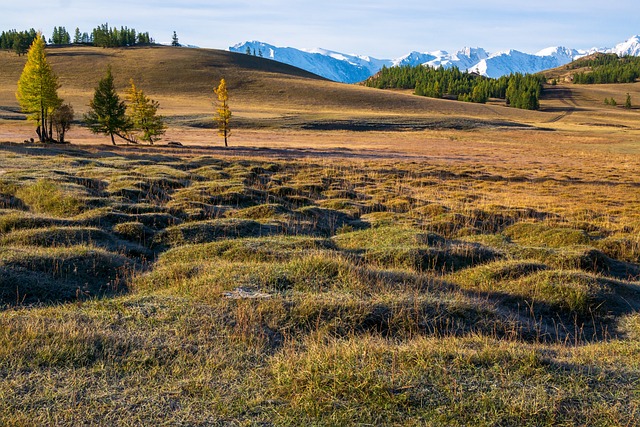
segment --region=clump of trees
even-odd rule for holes
[[[36,123],[36,131],[40,142],[65,142],[65,134],[69,129],[73,120],[73,108],[69,105],[65,105],[57,92],[60,86],[56,75],[47,60],[45,52],[45,43],[41,34],[37,33],[28,51],[26,64],[18,82],[16,97],[24,113],[28,115],[28,118]],[[55,128],[57,135],[57,140],[53,135]]]
[[[90,109],[83,119],[90,131],[96,134],[108,135],[111,139],[112,144],[116,145],[115,136],[131,143],[137,143],[139,139],[153,144],[165,133],[166,127],[164,118],[157,114],[159,103],[147,97],[142,90],[137,89],[133,81],[129,81],[131,85],[127,93],[126,101],[121,99],[116,90],[111,67],[108,67],[104,78],[99,81],[89,105]]]
[[[604,84],[627,83],[634,83],[640,76],[640,58],[627,56],[623,57],[619,57],[615,54],[605,54],[586,60],[579,60],[571,67],[591,67],[591,71],[580,72],[573,75],[573,84]]]
[[[255,49],[254,47],[253,52],[249,46],[247,46],[245,50],[245,54],[252,56],[256,56],[263,57],[263,54],[261,50],[258,50],[257,54]]]
[[[428,66],[419,65],[417,66],[385,67],[376,75],[366,81],[366,86],[384,89],[414,89],[415,95],[437,98],[455,99],[467,102],[485,103],[491,98],[505,99],[508,105],[518,108],[539,109],[539,100],[545,80],[544,76],[516,74],[501,77],[497,79],[487,78],[476,73],[462,72],[456,67],[446,68],[442,67],[436,68]]]
[[[49,41],[50,44],[61,45],[67,44],[71,44],[71,38],[68,32],[65,27],[54,27],[53,31],[52,36]]]
[[[0,34],[0,49],[7,50],[12,50],[20,56],[26,54],[36,37],[42,37],[34,28],[26,31],[21,31],[19,32],[15,30],[3,31]]]
[[[94,28],[91,33],[81,32],[79,28],[75,29],[73,40],[67,30],[64,26],[54,27],[52,35],[48,40],[49,44],[60,45],[66,45],[71,43],[92,45],[100,47],[119,47],[149,44],[154,43],[154,39],[150,36],[148,32],[137,32],[135,29],[126,27],[112,28],[107,23]],[[37,34],[41,37],[43,36],[34,29],[24,31],[18,31],[14,30],[4,31],[0,32],[0,49],[7,50],[13,50],[19,55],[26,54]]]
[[[91,36],[91,42],[98,47],[116,47],[131,46],[145,44],[150,44],[155,41],[150,37],[148,32],[142,32],[138,33],[135,29],[126,27],[116,28],[117,27],[110,28],[107,22],[93,29]]]

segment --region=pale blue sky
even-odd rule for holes
[[[289,0],[256,1],[236,0],[219,1],[189,0],[180,2],[165,0],[140,1],[136,0],[30,0],[24,3],[6,0],[0,0],[4,4],[0,8],[0,29],[40,29],[49,37],[54,26],[65,26],[72,35],[76,27],[88,32],[97,25],[108,21],[111,26],[127,26],[148,32],[159,42],[168,44],[175,29],[181,43],[223,49],[245,40],[258,40],[276,45],[303,48],[323,48],[353,54],[368,55],[379,58],[395,58],[412,51],[457,50],[463,47],[482,47],[492,52],[511,48],[532,53],[546,47],[560,45],[573,48],[610,47],[640,33],[640,21],[637,0],[538,0],[523,2],[512,0],[461,1],[373,0],[359,2],[346,0],[293,1]]]

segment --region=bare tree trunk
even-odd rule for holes
[[[40,120],[41,128],[41,133],[38,134],[40,138],[40,142],[45,142],[47,139],[47,129],[45,116],[44,105],[42,101],[40,102],[41,110]]]
[[[116,134],[119,138],[123,139],[129,143],[138,145],[138,141],[131,139],[125,136],[121,135],[117,133]]]

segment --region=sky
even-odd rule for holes
[[[308,48],[323,48],[349,54],[366,55],[382,59],[393,59],[414,51],[444,50],[454,52],[464,47],[482,47],[491,52],[512,49],[533,53],[550,46],[563,46],[573,48],[612,47],[640,33],[640,23],[637,0],[542,0],[528,1],[506,0],[437,0],[368,0],[364,1],[332,0],[299,1],[287,0],[259,1],[234,0],[220,1],[192,0],[179,1],[161,0],[30,0],[25,3],[6,0],[0,0],[0,30],[35,28],[50,38],[54,26],[64,26],[72,36],[76,27],[89,34],[93,28],[106,22],[111,26],[125,26],[148,32],[158,43],[169,43],[174,30],[181,43],[208,48],[224,49],[241,42],[255,40],[283,47]]]

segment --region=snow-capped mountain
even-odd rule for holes
[[[637,35],[607,51],[609,53],[615,53],[621,56],[640,56],[640,36]]]
[[[378,59],[367,56],[352,55],[321,49],[306,50],[287,47],[277,47],[266,43],[255,41],[241,43],[229,48],[230,51],[258,55],[301,68],[331,80],[347,83],[354,83],[364,80],[378,72],[384,66],[388,67],[408,65],[413,66],[422,64],[437,67],[450,67],[455,66],[462,70],[466,70],[495,78],[516,72],[525,73],[534,73],[561,66],[586,55],[597,52],[615,53],[621,56],[627,55],[640,56],[640,36],[635,36],[613,48],[579,50],[562,47],[551,47],[532,54],[511,50],[490,54],[481,48],[465,48],[452,54],[445,51],[421,52],[413,52],[396,59]]]
[[[392,62],[363,56],[348,55],[323,49],[306,50],[287,47],[278,47],[258,41],[249,41],[229,48],[231,52],[249,53],[292,65],[334,81],[349,83],[355,83],[366,79],[377,72],[384,66],[393,66]]]
[[[545,49],[535,54],[529,54],[514,50],[495,53],[484,59],[468,69],[479,73],[486,76],[495,78],[513,73],[534,73],[548,69],[555,68],[566,64],[574,60],[586,55],[586,52],[569,49],[562,47],[555,47]]]

